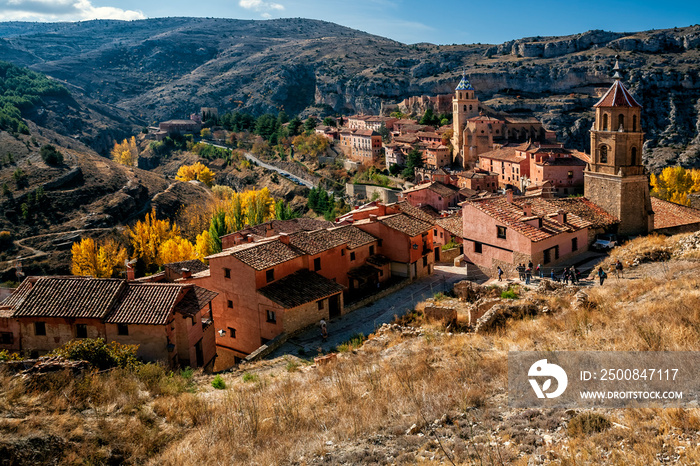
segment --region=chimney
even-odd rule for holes
[[[192,277],[192,273],[190,269],[186,268],[182,268],[181,270],[181,274],[183,279],[187,279]]]
[[[280,233],[279,238],[281,242],[285,244],[289,244],[290,242],[290,238],[288,234],[286,233]]]
[[[508,203],[512,203],[513,201],[513,193],[512,189],[507,189],[506,192],[506,198]]]
[[[127,262],[126,267],[126,271],[127,281],[131,281],[135,280],[135,270],[132,264]]]
[[[524,216],[529,217],[533,216],[532,215],[532,204],[529,202],[528,202],[523,205],[523,211]]]
[[[557,222],[561,224],[565,224],[567,221],[567,214],[565,211],[561,210],[560,209],[557,213]]]

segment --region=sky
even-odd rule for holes
[[[572,1],[552,0],[515,1],[511,0],[444,0],[435,3],[423,0],[207,0],[203,2],[182,0],[0,0],[0,21],[77,21],[93,19],[115,19],[132,20],[157,17],[180,16],[214,17],[244,19],[266,19],[296,17],[325,20],[406,43],[462,44],[483,43],[497,44],[522,37],[570,35],[594,29],[622,32],[629,32],[687,26],[700,23],[700,0],[674,0],[665,2],[646,0],[627,1],[603,0]]]

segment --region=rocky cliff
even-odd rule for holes
[[[382,105],[394,103],[410,96],[451,93],[465,69],[483,102],[499,111],[531,113],[544,121],[567,144],[587,151],[593,104],[611,82],[610,71],[616,54],[620,56],[625,82],[644,107],[643,125],[646,135],[645,156],[650,169],[677,162],[688,166],[699,165],[700,131],[698,120],[700,109],[700,26],[633,33],[594,31],[563,37],[531,37],[496,45],[460,45],[404,44],[326,22],[300,19],[257,21],[193,18],[169,18],[129,22],[107,21],[55,24],[0,23],[0,54],[7,59],[53,76],[72,85],[71,91],[127,112],[137,121],[149,122],[188,115],[203,106],[217,106],[220,112],[240,109],[255,113],[284,109],[289,113],[322,114],[381,111]]]

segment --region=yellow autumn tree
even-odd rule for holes
[[[159,261],[160,251],[162,244],[171,239],[180,238],[180,233],[179,229],[175,224],[171,225],[169,220],[160,220],[156,219],[155,208],[145,218],[143,221],[138,221],[134,226],[127,229],[127,234],[130,239],[131,245],[134,251],[134,257],[142,260],[148,269],[152,269],[157,265],[162,265]]]
[[[198,255],[193,244],[189,241],[181,237],[177,236],[167,240],[160,246],[158,256],[157,262],[159,266],[165,264],[184,261],[197,259]]]
[[[134,135],[129,139],[125,139],[120,143],[116,143],[111,153],[114,161],[120,164],[128,166],[135,166],[138,159],[138,150]]]
[[[74,243],[72,247],[72,266],[71,270],[73,275],[82,276],[90,276],[98,278],[106,278],[117,277],[119,273],[124,267],[124,263],[127,257],[126,249],[121,246],[113,240],[109,240],[102,245],[98,246],[92,238],[85,238],[79,242]]]
[[[213,186],[214,174],[210,169],[200,162],[198,162],[192,165],[184,165],[179,168],[176,176],[176,180],[187,182],[195,179],[205,184],[209,187]]]
[[[209,231],[205,230],[200,234],[196,238],[195,250],[199,259],[203,262],[208,262],[204,259],[208,256],[212,254],[211,239]]]
[[[652,187],[651,194],[656,197],[676,203],[686,205],[690,204],[687,195],[694,192],[700,191],[700,170],[696,169],[685,169],[679,166],[664,168],[659,175],[652,174],[650,178],[650,183]]]

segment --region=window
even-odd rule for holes
[[[46,329],[45,322],[35,322],[35,335],[38,336],[45,336],[46,334]]]
[[[321,300],[317,301],[318,310],[323,310],[324,308],[324,300]]]
[[[637,151],[636,147],[633,147],[631,150],[631,165],[637,165]]]
[[[609,115],[605,114],[603,116],[603,125],[602,129],[603,131],[607,131],[608,129],[608,116]]]
[[[341,252],[341,256],[344,256],[345,254],[345,249],[342,249]]]
[[[474,245],[474,252],[478,254],[482,254],[482,243],[479,242],[475,242]]]
[[[443,232],[440,232],[440,238],[443,238]]]
[[[571,241],[571,247],[572,251],[577,251],[578,249],[578,238],[572,238]]]
[[[567,177],[570,179],[574,178],[573,177],[573,171],[568,171],[567,173]]]
[[[223,269],[224,273],[224,278],[230,279],[231,277],[231,269],[227,268],[225,268]]]
[[[350,255],[350,260],[353,261],[356,259],[356,255],[355,252],[351,252]]]
[[[434,229],[434,236],[437,236],[438,233],[437,229]]]
[[[127,336],[129,335],[128,326],[127,324],[117,324],[117,334],[123,336]]]
[[[276,316],[274,311],[268,310],[267,311],[267,322],[272,323],[276,323]]]
[[[85,324],[76,324],[76,337],[79,338],[87,338],[87,325]]]
[[[227,300],[227,307],[229,308],[233,308],[233,304],[232,300]]]
[[[632,124],[632,131],[635,132],[637,131],[637,119],[636,115],[633,115]]]
[[[374,255],[375,253],[375,246],[373,245],[372,244],[369,248],[369,255]]]
[[[314,271],[319,271],[321,268],[321,259],[319,258],[315,258],[314,261]]]
[[[266,279],[267,283],[274,281],[274,269],[271,269],[266,271]]]
[[[13,334],[10,332],[1,332],[0,335],[0,344],[7,345],[11,345],[13,342]]]
[[[600,163],[607,163],[608,159],[607,154],[608,156],[608,149],[606,145],[602,145],[599,149],[599,159]]]
[[[497,226],[497,238],[504,239],[506,239],[506,227],[501,226]]]
[[[230,338],[236,338],[236,329],[231,327],[228,327],[228,330]]]
[[[620,114],[618,118],[618,128],[624,129],[624,115],[622,114]]]

